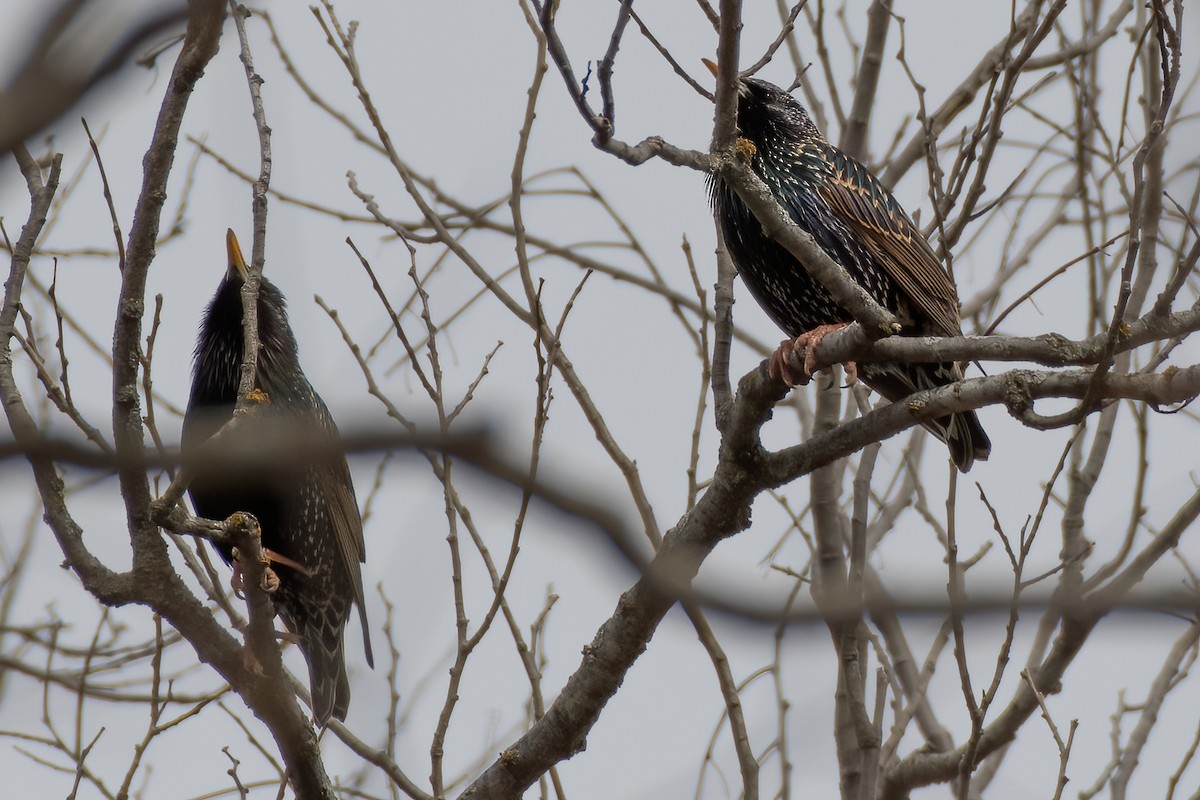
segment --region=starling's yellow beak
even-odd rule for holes
[[[242,253],[237,239],[232,229],[227,229],[226,239],[228,259],[228,268],[227,277],[236,280],[240,283],[244,282],[248,274],[247,266]]]
[[[718,77],[718,65],[713,61],[702,57],[701,61],[715,77]],[[737,91],[739,98],[745,97],[748,92],[746,85],[739,77],[737,84]]]

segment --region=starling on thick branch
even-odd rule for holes
[[[758,79],[743,78],[738,85],[738,149],[787,214],[879,304],[901,320],[901,336],[962,336],[957,291],[929,245],[891,194],[868,169],[825,139],[800,103],[781,88]],[[791,384],[790,357],[801,346],[808,350],[806,370],[812,371],[811,353],[825,334],[854,320],[788,250],[765,234],[756,217],[726,182],[714,175],[709,186],[716,217],[734,265],[759,304],[790,337],[771,358],[772,372]],[[964,377],[957,363],[866,363],[857,372],[867,385],[894,403],[916,392],[959,382]],[[989,456],[991,444],[973,410],[930,420],[924,426],[948,445],[953,462],[963,471]]]
[[[344,721],[351,697],[343,650],[344,629],[353,604],[357,604],[368,664],[373,665],[360,568],[365,552],[361,519],[346,458],[339,450],[339,434],[326,405],[307,380],[299,364],[296,339],[288,323],[285,298],[277,287],[262,277],[257,304],[259,346],[255,384],[261,404],[222,450],[252,453],[260,465],[265,457],[271,468],[207,468],[200,460],[188,490],[198,515],[221,520],[238,511],[252,513],[261,524],[263,547],[270,552],[280,584],[273,596],[275,609],[298,640],[309,667],[314,719],[322,725],[332,716]],[[194,457],[203,444],[231,419],[237,398],[244,337],[241,289],[248,271],[235,235],[227,232],[228,269],[203,318],[195,352],[192,388],[181,439],[185,458]],[[271,450],[296,439],[316,447],[318,455],[303,459],[285,455],[272,457]],[[232,557],[227,547],[220,553],[227,563]]]

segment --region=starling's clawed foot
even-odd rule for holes
[[[260,582],[260,590],[271,594],[278,590],[280,583],[278,576],[269,564],[273,562],[281,563],[294,568],[311,577],[311,572],[294,561],[281,556],[263,547],[264,559],[262,576]],[[239,599],[245,599],[244,592],[245,585],[244,578],[244,572],[240,563],[241,554],[238,548],[234,547],[232,551],[231,565],[232,569],[231,582],[231,588],[235,596]]]
[[[772,377],[781,380],[789,387],[795,386],[804,378],[811,376],[817,369],[815,351],[825,336],[849,325],[844,322],[830,325],[822,325],[793,339],[784,340],[769,358],[769,372]],[[858,381],[857,362],[846,362],[847,384],[852,385]],[[793,360],[803,350],[802,373],[794,365]]]
[[[799,381],[800,375],[793,366],[791,360],[794,353],[794,340],[786,339],[780,343],[779,347],[770,355],[768,362],[768,372],[773,379],[780,380],[789,388],[794,387]]]
[[[846,374],[846,382],[843,388],[848,388],[857,384],[859,380],[857,362],[851,361],[842,364]]]
[[[793,345],[794,351],[805,350],[803,366],[806,374],[811,376],[817,368],[815,351],[827,334],[846,328],[848,324],[843,322],[829,325],[823,325],[801,335],[794,340]],[[853,367],[847,367],[848,372],[852,372],[856,377],[857,373],[857,365]]]
[[[260,587],[265,593],[274,593],[279,589],[280,583],[278,576],[270,566],[266,565],[263,571]]]

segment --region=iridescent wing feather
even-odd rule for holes
[[[818,184],[817,191],[839,217],[851,228],[905,295],[906,301],[923,315],[930,325],[930,333],[948,336],[961,335],[960,313],[956,289],[928,243],[892,196],[865,167],[832,146],[826,146],[824,156],[831,170],[829,179]]]

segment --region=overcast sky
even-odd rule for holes
[[[361,1],[338,4],[341,20],[361,19],[357,42],[364,75],[401,155],[447,193],[471,205],[505,196],[534,62],[534,41],[515,2],[393,3]],[[663,529],[685,511],[687,456],[700,383],[693,344],[664,301],[602,275],[592,275],[566,325],[565,346],[618,442],[637,463]],[[388,423],[332,322],[312,299],[319,294],[365,348],[386,336],[387,316],[344,238],[352,236],[395,299],[410,296],[408,252],[378,226],[340,221],[272,199],[265,272],[288,296],[304,368],[345,431],[362,431]],[[427,775],[429,739],[443,700],[454,631],[442,490],[422,460],[402,453],[389,466],[366,528],[368,608],[376,630],[385,620],[377,584],[395,605],[400,689],[409,718],[401,734],[397,761],[419,781]],[[721,725],[722,706],[713,670],[685,616],[673,610],[588,738],[588,750],[560,767],[571,798],[690,798],[708,739]],[[545,79],[525,175],[574,165],[598,188],[677,291],[694,294],[679,243],[689,240],[705,290],[715,281],[713,230],[703,175],[652,161],[636,169],[597,151],[554,70]],[[53,148],[64,152],[64,176],[82,172],[47,241],[55,250],[112,246],[111,225],[78,116],[96,131],[125,235],[141,181],[141,164],[177,46],[149,69],[128,68],[53,129]],[[508,596],[526,632],[552,591],[558,598],[546,630],[545,692],[550,700],[578,665],[580,651],[637,575],[584,526],[535,508]],[[156,389],[179,408],[185,406],[195,326],[224,269],[224,229],[232,227],[250,252],[250,188],[211,158],[198,160],[183,235],[159,248],[146,295],[165,298],[153,370]],[[346,184],[347,171],[395,218],[417,217],[394,171],[305,99],[285,73],[259,19],[247,22],[273,136],[273,189],[354,215],[365,212]],[[1060,725],[1079,718],[1068,793],[1094,781],[1109,757],[1110,718],[1123,688],[1136,703],[1184,625],[1171,617],[1117,614],[1103,623],[1050,707]],[[485,297],[446,329],[440,342],[449,396],[456,402],[499,341],[503,342],[461,423],[487,427],[518,464],[527,458],[534,396],[532,336],[493,300]],[[1069,432],[1032,433],[996,407],[980,412],[995,445],[992,458],[959,483],[960,549],[969,555],[996,537],[973,483],[978,481],[1014,532],[1034,512]],[[838,779],[831,725],[836,663],[823,625],[791,629],[784,643],[795,797],[834,797]],[[930,105],[938,104],[1008,25],[1009,4],[898,0],[895,11],[906,19],[908,62]],[[616,69],[617,135],[631,142],[659,134],[681,147],[707,149],[713,112],[631,28]],[[471,662],[447,745],[448,774],[499,751],[523,719],[524,681],[507,635],[497,629]],[[219,712],[154,743],[146,797],[191,797],[226,787],[226,744],[247,764],[243,778],[267,777],[242,734]],[[258,171],[257,143],[234,28],[228,22],[220,49],[190,103],[183,130],[250,174]],[[543,472],[638,523],[625,484],[560,382],[543,455]],[[781,604],[792,584],[763,562],[787,527],[778,505],[762,497],[749,530],[719,547],[702,570],[702,584]],[[62,616],[72,643],[87,644],[99,613],[42,529],[13,619],[24,625]],[[366,119],[312,15],[301,4],[269,4],[282,39],[308,81],[364,128]],[[58,299],[103,348],[109,348],[119,276],[113,258],[82,256],[59,261]],[[1155,469],[1146,502],[1150,526],[1161,525],[1195,484],[1196,424],[1182,415],[1159,426],[1149,445]],[[947,582],[941,551],[929,526],[912,511],[900,520],[876,561],[895,585],[936,589]],[[1126,526],[1134,438],[1127,414],[1088,520],[1098,559],[1112,555]],[[559,243],[613,241],[618,229],[594,201],[561,195],[526,199],[527,228]],[[692,2],[646,4],[639,12],[685,70],[711,87],[699,58],[714,56],[716,35]],[[74,472],[73,510],[95,551],[119,564],[128,553],[117,483]],[[1134,787],[1158,797],[1195,729],[1200,691],[1186,683],[1174,693],[1154,736],[1171,744],[1149,751]],[[1033,719],[994,785],[995,797],[1043,796],[1052,788],[1058,758],[1046,727]],[[144,711],[92,703],[84,719],[85,739],[107,727],[89,761],[115,787],[144,725]],[[370,741],[383,734],[387,665],[377,632],[375,671],[364,665],[356,620],[346,633],[354,697],[347,723]],[[1007,319],[1002,333],[1085,335],[1078,283],[1063,281]],[[872,131],[871,160],[880,159],[916,105],[914,89],[894,60],[900,38],[892,28]],[[605,49],[616,3],[567,3],[559,11],[561,33],[580,72]],[[94,424],[109,431],[109,368],[73,333],[67,339],[75,398]],[[519,496],[468,474],[460,487],[495,554],[505,553]],[[739,681],[771,662],[775,630],[718,614],[713,620]],[[0,463],[0,541],[6,554],[37,515],[26,464]],[[18,747],[49,753],[10,738],[0,740],[0,774],[19,777],[15,796],[64,796],[72,780],[36,765]],[[383,376],[403,352],[392,339],[375,364],[391,399],[418,422],[436,424],[432,406],[405,365]],[[460,263],[449,258],[429,283],[433,314],[443,321],[481,288]],[[0,729],[39,732],[42,698],[33,681],[11,677],[0,707]],[[955,267],[962,297],[987,284],[1006,231],[992,230]],[[775,697],[763,677],[743,697],[756,750],[775,736]],[[960,741],[968,723],[949,655],[929,692]],[[742,61],[753,62],[779,31],[773,4],[755,3],[746,16]],[[559,310],[583,276],[576,266],[549,259],[538,263],[548,308]],[[20,176],[8,163],[0,171],[0,214],[13,237],[29,208]],[[972,665],[989,677],[1003,617],[969,620]],[[1003,292],[1010,300],[1084,248],[1066,234],[1038,255],[1046,261]],[[494,275],[514,262],[511,239],[472,233],[466,243]],[[777,343],[780,334],[739,285],[735,324],[763,342]],[[924,463],[931,508],[942,511],[947,477],[941,445],[930,441]],[[919,165],[894,190],[907,210],[929,219],[926,171]],[[1129,45],[1122,46],[1100,105],[1113,127],[1120,117]],[[1057,561],[1059,508],[1053,504],[1029,574],[1052,568]],[[466,573],[472,623],[488,606],[487,580],[473,558]],[[175,213],[195,144],[181,140],[165,218]],[[830,36],[835,78],[849,97],[852,59],[840,34]],[[1047,134],[1026,115],[1012,116],[1005,141],[1042,141]],[[782,411],[767,430],[773,446],[796,441],[796,416]],[[1015,176],[1025,162],[1016,146],[1000,153],[993,189]],[[709,411],[700,446],[700,476],[710,475],[718,442]],[[349,775],[358,759],[327,736],[330,773]],[[374,483],[378,457],[352,461],[361,503]],[[738,776],[727,730],[722,727],[714,758],[732,784]],[[646,268],[629,249],[598,247],[601,257],[644,276]],[[978,569],[1003,588],[1008,564],[996,545]],[[767,354],[738,344],[731,365],[735,381]],[[793,534],[773,562],[802,567],[807,550]],[[920,658],[941,622],[914,621],[910,633]],[[760,75],[785,86],[795,73],[783,52]],[[120,625],[150,631],[145,608],[111,611]],[[167,442],[178,442],[180,419],[160,407],[159,426]],[[866,2],[850,2],[845,24],[861,38]],[[199,668],[181,682],[191,692],[214,687],[213,675]],[[885,445],[880,469],[895,470],[906,436]],[[56,723],[70,731],[72,698],[55,696]],[[1024,660],[1036,616],[1017,633],[1014,664]],[[3,25],[0,49],[11,61],[20,25]],[[807,504],[807,481],[784,490],[793,510]],[[726,797],[724,779],[710,771],[704,797]],[[417,268],[430,269],[441,251],[418,247]],[[1053,87],[1035,102],[1048,110],[1065,102]],[[1194,159],[1195,147],[1176,146],[1168,162]],[[19,3],[4,14],[33,15],[38,3]],[[185,668],[191,649],[177,647],[172,667]],[[33,270],[47,282],[54,264],[41,258]],[[1178,364],[1196,361],[1195,345],[1179,350]],[[1200,774],[1193,768],[1180,786],[1193,792]],[[1010,694],[1018,671],[1010,669],[1000,697]],[[578,187],[560,174],[543,186]],[[1193,537],[1181,545],[1186,555],[1200,556]],[[765,787],[777,781],[774,765],[764,768]],[[419,319],[408,317],[410,336],[422,335]],[[940,788],[914,797],[948,797]]]

